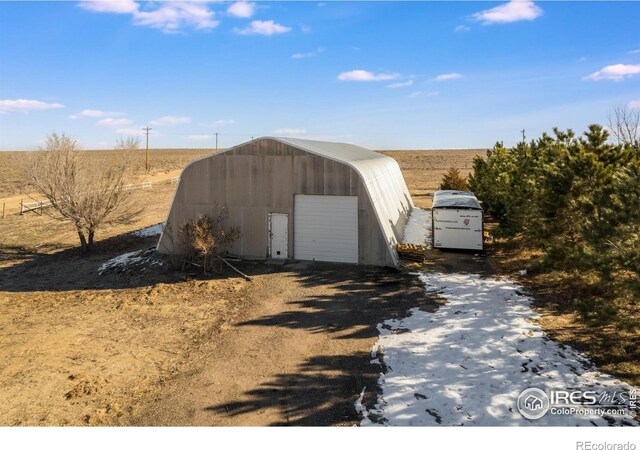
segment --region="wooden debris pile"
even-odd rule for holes
[[[423,262],[426,256],[427,247],[426,246],[411,244],[397,244],[396,249],[401,259],[406,260],[419,262]]]

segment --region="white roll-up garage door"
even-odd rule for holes
[[[358,197],[352,196],[296,195],[294,205],[294,254],[296,259],[336,262],[358,263]]]

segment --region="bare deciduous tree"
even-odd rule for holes
[[[640,109],[632,109],[626,106],[616,106],[609,115],[609,128],[612,135],[617,139],[618,143],[630,145],[639,150],[640,146]]]
[[[140,138],[130,136],[126,138],[122,138],[118,139],[115,148],[117,150],[123,150],[127,152],[132,152],[140,149]],[[129,155],[126,156],[129,157]]]
[[[68,136],[53,133],[46,138],[44,146],[37,151],[26,154],[23,166],[26,178],[51,204],[51,208],[44,209],[46,213],[55,219],[74,224],[80,240],[82,255],[87,254],[93,249],[95,233],[102,226],[112,224],[130,224],[143,211],[132,202],[132,190],[125,188],[130,182],[130,164],[131,154],[138,146],[137,140],[130,138],[118,141],[116,149],[120,150],[117,158],[99,166],[92,164],[82,153],[76,141]]]

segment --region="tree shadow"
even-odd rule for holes
[[[371,356],[365,352],[346,355],[324,356],[310,357],[298,367],[297,372],[279,374],[274,378],[244,393],[250,398],[248,400],[231,402],[206,407],[205,411],[240,419],[243,415],[273,408],[276,404],[280,412],[280,418],[271,424],[276,426],[289,425],[323,426],[336,425],[351,425],[357,423],[360,419],[354,407],[354,401],[365,386],[368,391],[375,390],[379,373],[380,367],[369,363]]]
[[[240,323],[240,326],[252,325],[285,327],[296,329],[305,329],[313,333],[326,333],[336,335],[336,339],[369,338],[378,336],[377,324],[389,318],[404,317],[409,309],[414,307],[429,308],[435,303],[424,295],[424,287],[416,276],[393,269],[365,266],[351,266],[323,263],[296,263],[286,266],[283,275],[292,278],[304,288],[313,289],[325,286],[330,286],[326,293],[318,294],[289,302],[297,307],[293,310]]]
[[[220,272],[209,276],[204,276],[195,269],[183,271],[171,270],[168,266],[163,255],[154,254],[152,258],[156,265],[151,264],[147,261],[119,270],[108,270],[100,273],[101,266],[111,259],[129,252],[154,250],[159,236],[141,237],[131,233],[125,233],[97,241],[93,252],[85,257],[81,255],[79,248],[59,245],[49,245],[33,248],[0,244],[0,286],[0,291],[11,292],[35,292],[121,289],[151,286],[160,283],[175,283],[198,278],[208,279],[238,276],[229,269],[222,268]]]
[[[284,265],[282,275],[290,278],[313,294],[288,301],[292,308],[279,314],[269,315],[242,322],[237,326],[277,327],[306,330],[311,333],[325,333],[334,343],[329,346],[339,349],[335,355],[318,355],[309,357],[290,373],[281,373],[244,393],[248,400],[209,405],[204,410],[220,415],[237,419],[241,425],[242,415],[258,412],[278,405],[281,418],[272,425],[353,425],[361,420],[354,408],[354,403],[365,387],[364,402],[372,406],[377,398],[379,373],[385,370],[379,357],[368,351],[379,335],[378,325],[386,319],[405,317],[411,307],[434,311],[440,303],[432,296],[426,296],[423,284],[415,275],[393,269],[320,263],[297,263]]]

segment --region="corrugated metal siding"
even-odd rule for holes
[[[274,138],[305,150],[345,164],[355,169],[361,177],[381,228],[384,232],[387,247],[392,265],[398,265],[398,256],[394,246],[402,240],[405,226],[409,213],[414,205],[398,164],[395,160],[385,155],[351,144],[326,142],[289,138]]]
[[[215,201],[229,206],[231,224],[242,226],[242,237],[230,251],[239,255],[263,258],[267,256],[268,240],[268,213],[286,213],[292,219],[294,194],[358,196],[358,251],[360,263],[396,266],[398,262],[395,244],[401,240],[405,223],[413,204],[398,165],[393,159],[353,145],[291,139],[261,138],[195,161],[186,166],[181,177],[167,221],[168,229],[161,237],[158,247],[161,251],[172,251],[172,235],[182,222],[195,217],[199,213],[212,214]],[[289,253],[295,253],[293,220],[289,220]]]

